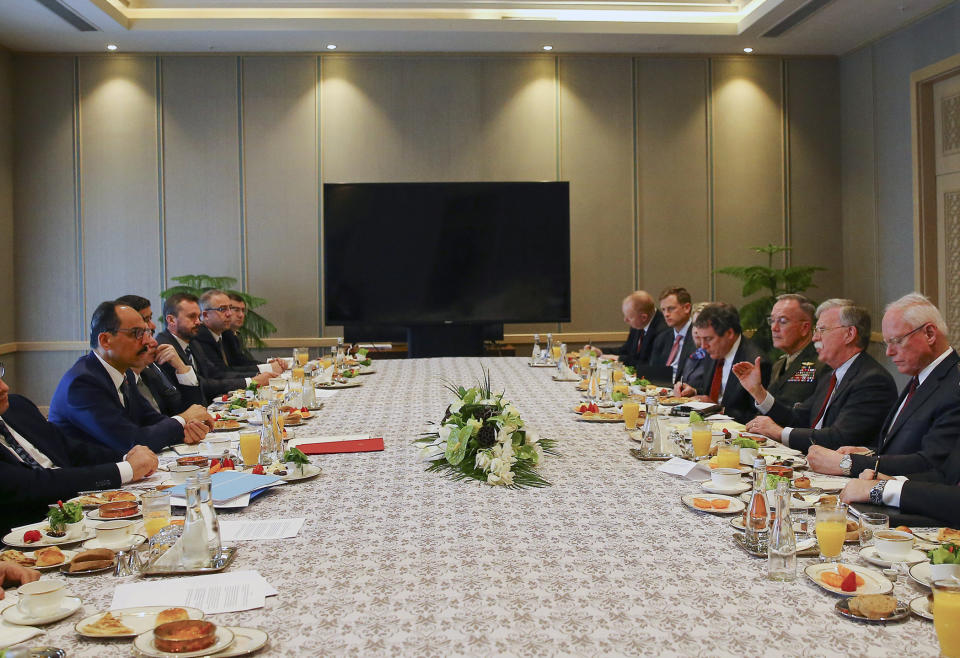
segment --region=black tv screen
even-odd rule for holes
[[[570,320],[570,269],[569,184],[565,182],[512,182],[508,183],[381,183],[325,184],[323,204],[324,240],[324,288],[327,325],[348,325],[360,323],[410,326],[421,324],[458,323],[555,322]]]

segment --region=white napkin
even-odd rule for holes
[[[11,624],[0,619],[0,650],[25,641],[43,633],[44,631],[35,627]],[[9,596],[0,602],[0,606],[6,607],[10,603]]]
[[[816,543],[816,537],[811,537],[797,542],[796,548],[797,552],[799,552],[813,547]]]

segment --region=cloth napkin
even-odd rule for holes
[[[41,629],[34,627],[11,624],[0,619],[0,650],[25,641],[43,633]],[[11,604],[11,599],[10,594],[0,602],[0,607],[6,607]],[[12,597],[13,604],[15,604],[16,597]]]

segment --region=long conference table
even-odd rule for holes
[[[312,457],[324,470],[318,478],[278,487],[226,518],[307,518],[297,538],[243,543],[230,570],[255,569],[280,591],[261,609],[211,616],[216,624],[259,627],[271,635],[261,655],[317,656],[330,654],[439,656],[460,655],[912,655],[938,655],[933,623],[914,617],[884,626],[845,620],[833,610],[838,598],[813,585],[801,571],[812,559],[798,559],[798,579],[790,584],[767,581],[765,560],[751,557],[734,545],[728,518],[694,512],[681,504],[680,495],[699,491],[698,484],[656,472],[657,463],[636,461],[627,450],[634,445],[620,424],[580,423],[571,408],[581,397],[572,384],[551,381],[552,369],[530,368],[524,358],[439,358],[375,361],[376,374],[364,377],[362,387],[338,391],[311,422],[310,434],[331,435],[366,433],[384,438],[385,451]],[[472,385],[484,367],[490,368],[494,389],[505,391],[529,426],[558,441],[562,457],[546,457],[540,471],[554,486],[517,491],[470,482],[457,482],[427,471],[412,440],[440,419],[451,398],[443,382]],[[72,629],[78,619],[110,606],[115,584],[131,580],[104,575],[69,580],[71,590],[84,601],[83,612],[48,627],[33,643],[60,646],[71,656],[130,655],[131,643],[81,638]],[[893,593],[907,601],[925,591],[901,578]],[[844,559],[859,563],[855,548],[847,547]]]

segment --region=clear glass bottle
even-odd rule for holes
[[[554,341],[552,333],[547,333],[547,343],[546,347],[547,361],[551,361],[553,358],[553,349]]]
[[[312,374],[312,370],[308,372],[305,368],[305,373],[303,382],[302,399],[302,407],[305,407],[309,409],[316,406],[315,389]]]
[[[769,517],[765,492],[766,484],[766,462],[763,457],[757,457],[754,462],[753,469],[753,483],[749,505],[746,510],[745,527],[745,540],[748,547],[755,550],[764,550],[766,540]]]
[[[200,500],[200,485],[197,477],[193,476],[187,479],[185,486],[186,509],[183,531],[181,538],[181,562],[183,567],[193,569],[208,566],[210,562],[207,543],[206,528]]]
[[[264,460],[268,459],[272,462],[278,462],[281,455],[277,453],[277,438],[279,427],[279,406],[274,402],[270,402],[261,407],[261,417],[262,421],[261,430],[261,448],[264,453]],[[280,439],[282,443],[282,434],[280,434]]]
[[[221,538],[218,518],[214,508],[211,490],[212,484],[211,476],[208,471],[204,470],[198,476],[201,511],[205,525],[207,550],[211,560],[216,560],[221,555]]]
[[[645,402],[645,418],[643,427],[641,431],[643,439],[642,450],[645,454],[650,455],[660,454],[662,450],[661,434],[657,415],[659,404],[657,397],[651,395],[646,397]]]
[[[788,484],[785,480],[780,480],[777,485],[775,503],[776,513],[769,530],[767,541],[768,569],[768,579],[788,582],[796,579],[796,540],[790,515],[790,494]]]
[[[540,338],[539,334],[534,334],[534,339],[533,343],[531,359],[534,364],[539,361],[541,354],[540,342]]]
[[[344,344],[343,337],[338,337],[337,342],[335,358],[335,372],[338,373],[343,370],[343,363],[345,358],[344,349]]]

